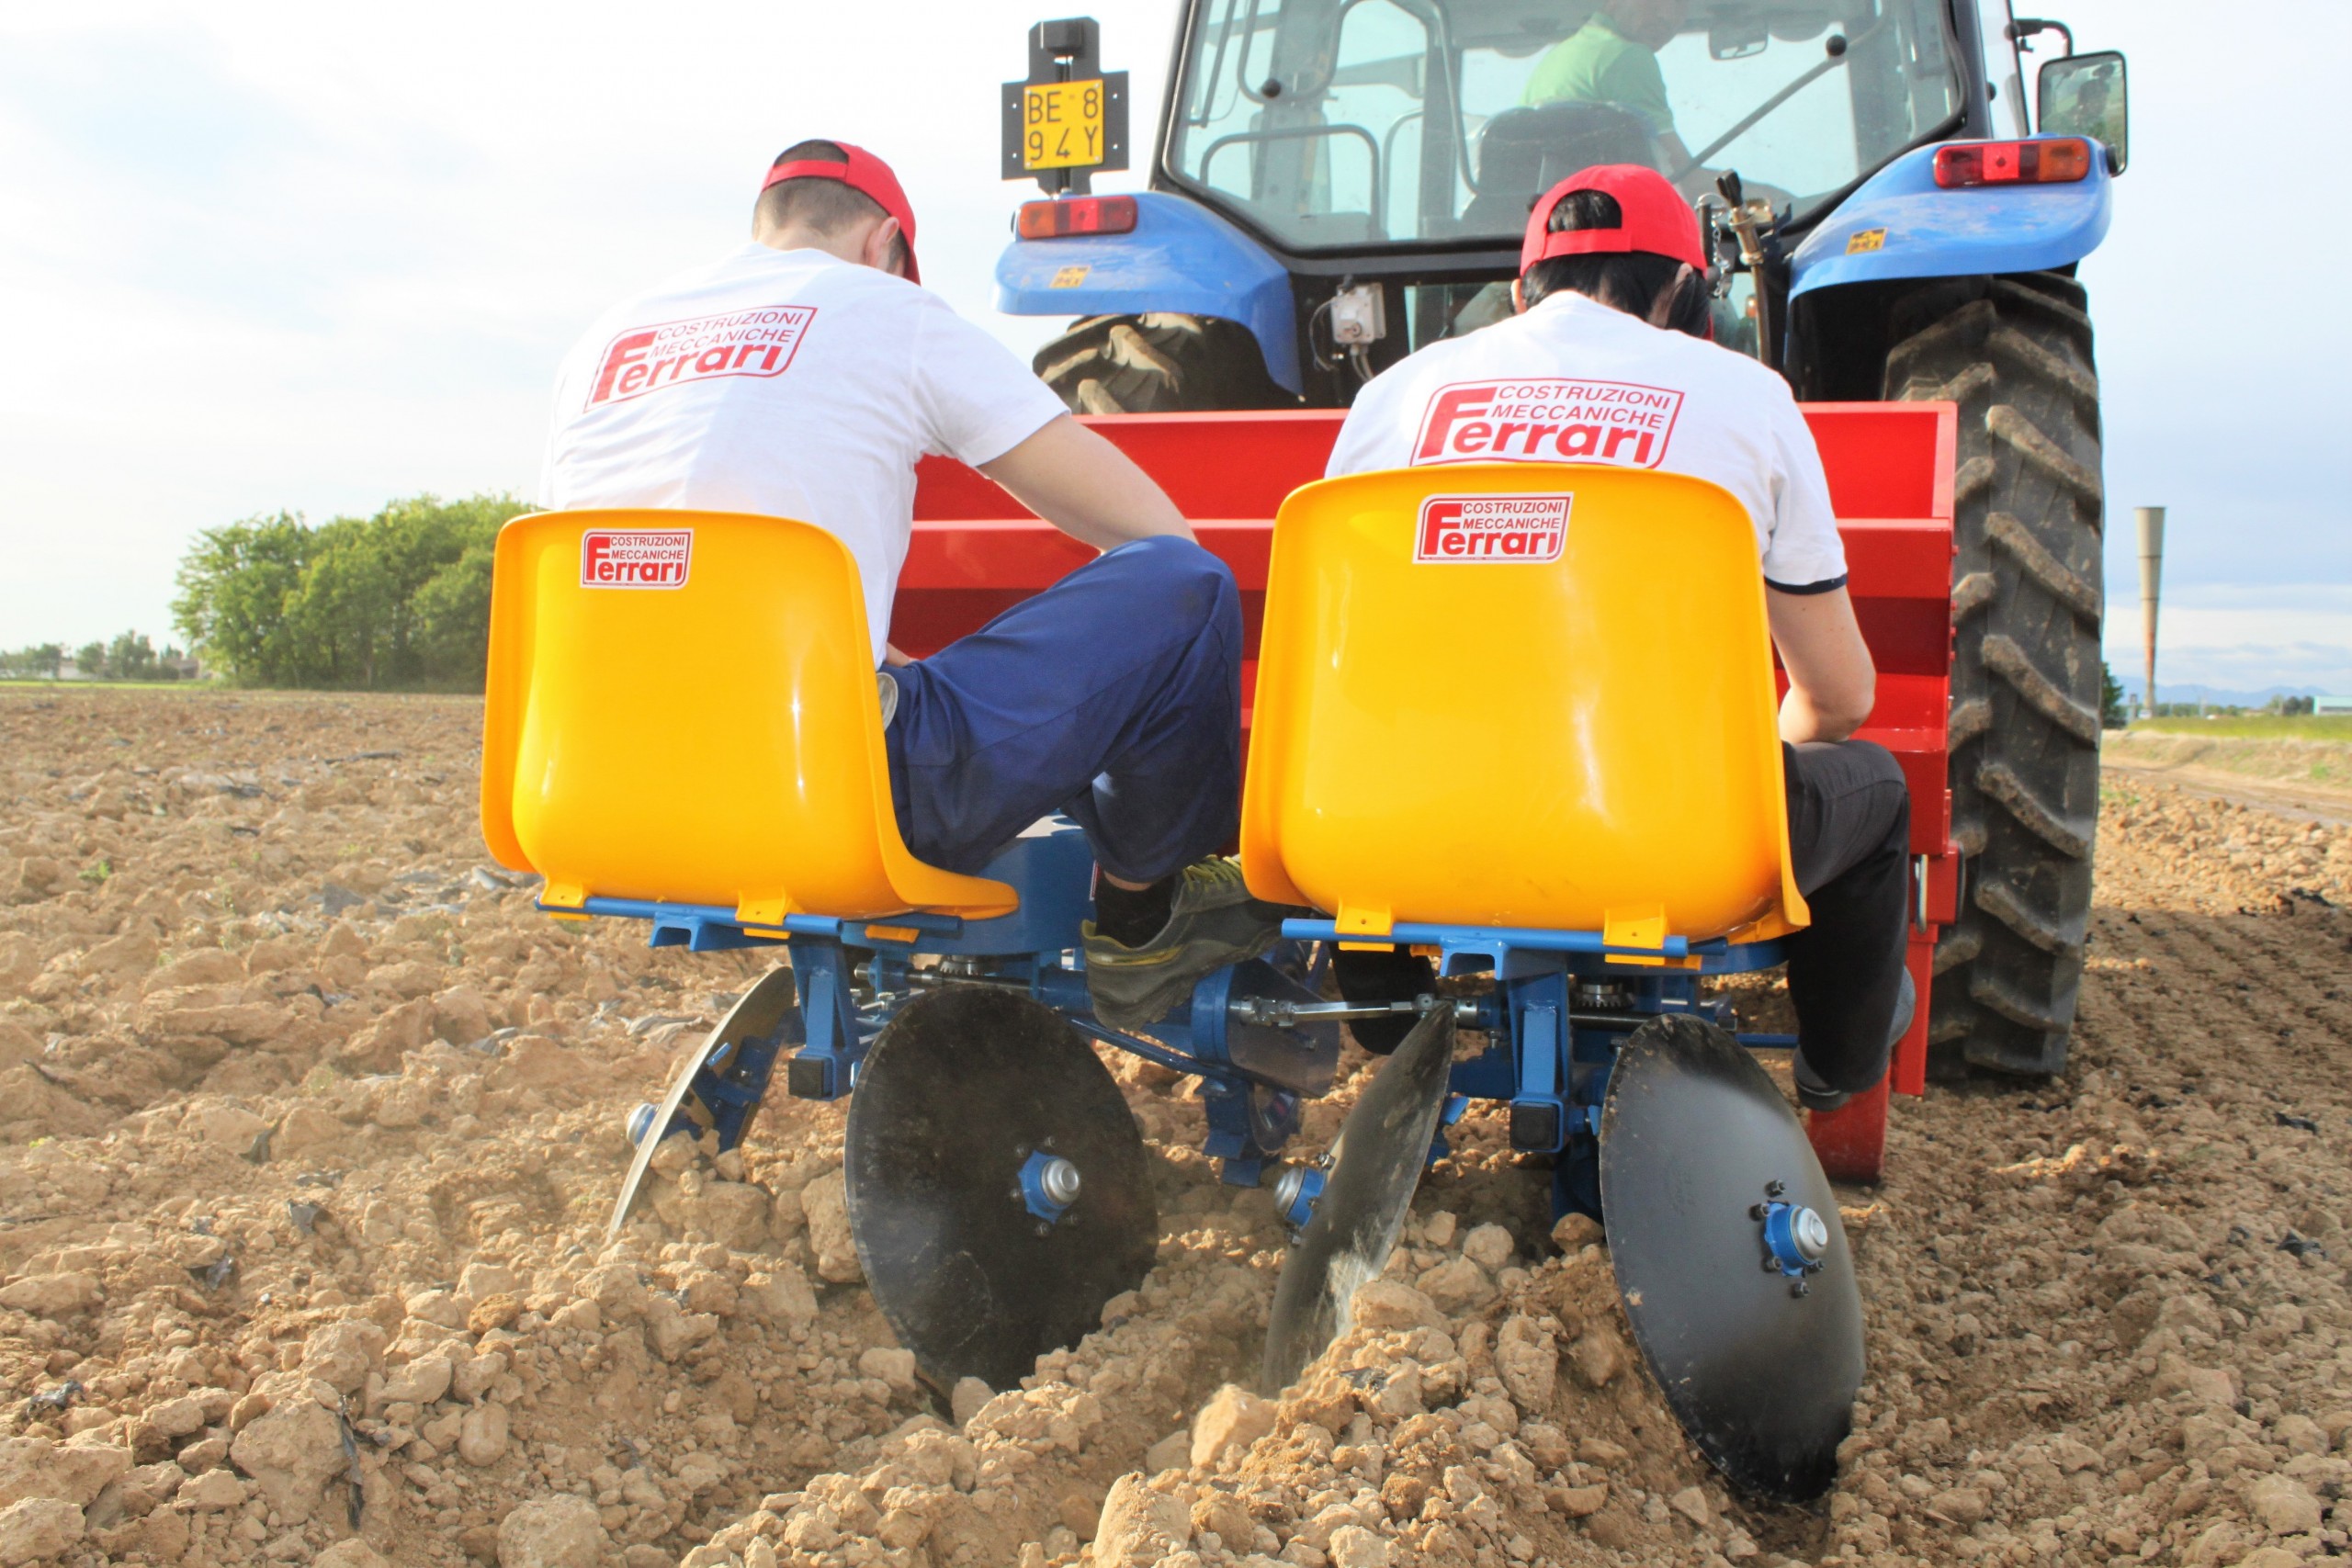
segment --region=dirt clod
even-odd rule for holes
[[[498,1568],[600,1568],[607,1544],[606,1532],[593,1501],[563,1493],[526,1501],[509,1511],[498,1527],[495,1539]]]
[[[82,1540],[85,1528],[82,1511],[67,1502],[56,1498],[25,1498],[0,1510],[0,1563],[11,1567],[56,1560]]]

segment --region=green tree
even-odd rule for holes
[[[52,642],[30,646],[9,653],[0,654],[0,672],[14,678],[56,678],[63,661],[64,650],[62,645]]]
[[[480,685],[486,663],[495,532],[490,538],[469,546],[457,559],[444,566],[421,586],[411,601],[416,616],[417,650],[429,676],[435,683],[463,682]]]
[[[2129,728],[2129,710],[2124,692],[2109,668],[2102,661],[2102,686],[2103,692],[2102,728],[2116,729]]]
[[[156,657],[150,639],[144,635],[127,630],[113,638],[107,649],[107,671],[109,678],[120,680],[153,680],[156,668]]]
[[[103,678],[106,672],[105,663],[106,647],[102,642],[94,641],[82,646],[75,653],[74,660],[78,671],[85,678]]]
[[[405,681],[436,686],[462,684],[477,689],[482,684],[486,654],[492,564],[497,533],[505,521],[526,509],[510,497],[498,496],[440,503],[428,498],[386,509],[387,546],[403,591],[398,654]]]
[[[175,622],[196,649],[241,683],[369,688],[480,689],[483,681],[492,558],[498,528],[526,508],[509,495],[481,495],[450,502],[424,495],[392,502],[369,519],[340,517],[312,528],[298,516],[252,519],[202,534],[181,565]]]
[[[364,519],[336,517],[312,532],[309,559],[300,583],[286,602],[286,622],[295,652],[294,674],[266,683],[374,689],[394,683],[388,660],[379,668],[379,654],[390,639],[387,628],[398,612],[394,585]]]
[[[287,611],[300,591],[313,534],[300,515],[282,512],[273,516],[257,516],[203,532],[180,563],[176,579],[180,592],[173,606],[175,626],[191,643],[242,682],[266,685],[301,685],[308,671],[299,662]]]

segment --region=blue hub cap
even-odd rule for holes
[[[1315,1206],[1329,1182],[1324,1171],[1312,1166],[1295,1165],[1285,1169],[1276,1183],[1273,1195],[1278,1213],[1285,1224],[1295,1229],[1303,1229],[1312,1217]]]
[[[1827,1226],[1815,1209],[1776,1199],[1757,1206],[1768,1255],[1763,1265],[1789,1279],[1799,1280],[1822,1269],[1830,1241]]]
[[[1069,1159],[1033,1149],[1019,1171],[1020,1188],[1028,1212],[1048,1224],[1057,1221],[1077,1201],[1082,1185],[1079,1168]]]

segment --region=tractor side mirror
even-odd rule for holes
[[[2126,62],[2121,52],[2109,51],[2059,58],[2041,64],[2037,87],[2037,130],[2043,133],[2082,136],[2098,140],[2108,151],[2111,172],[2120,174],[2128,164],[2128,100]]]
[[[1761,18],[1736,18],[1714,23],[1707,32],[1707,44],[1711,59],[1717,61],[1743,59],[1763,51],[1769,44],[1768,24]]]

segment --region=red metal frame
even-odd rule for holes
[[[1883,1165],[1887,1092],[1923,1093],[1932,950],[1937,929],[1955,916],[1958,873],[1946,776],[1956,407],[1953,403],[1817,403],[1804,410],[1822,455],[1849,565],[1849,590],[1878,670],[1877,707],[1860,735],[1887,747],[1902,765],[1913,795],[1912,851],[1926,869],[1926,922],[1914,925],[1908,956],[1921,1004],[1884,1084],[1835,1114],[1812,1118],[1811,1134],[1828,1174],[1843,1179],[1874,1179]],[[1336,410],[1118,416],[1086,419],[1160,482],[1206,546],[1232,566],[1242,594],[1250,660],[1242,689],[1251,691],[1273,514],[1291,490],[1321,475],[1344,414]],[[933,457],[919,466],[913,538],[895,604],[891,641],[917,658],[935,650],[1090,558],[1088,548],[1033,517],[1001,489],[960,463]]]

